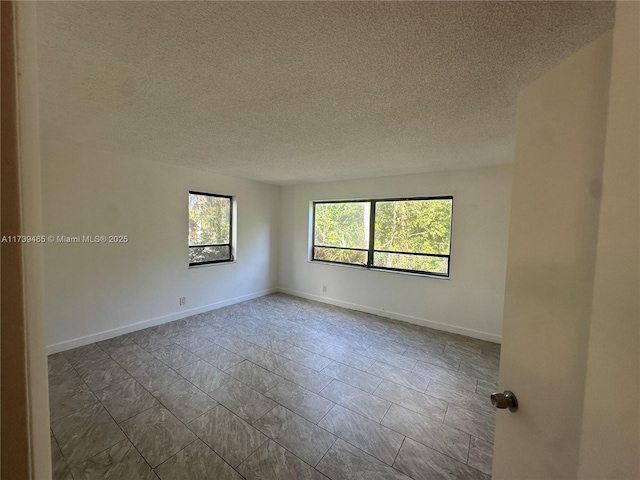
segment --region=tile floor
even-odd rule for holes
[[[263,479],[445,479],[490,479],[495,415],[487,396],[496,386],[500,351],[498,345],[285,295],[275,294],[49,356],[52,459],[55,479],[186,479],[190,480]]]

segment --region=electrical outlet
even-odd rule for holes
[[[185,305],[186,303],[186,297],[180,297],[179,300],[179,304],[181,305]]]
[[[327,292],[327,287],[328,286],[324,285],[322,287],[322,292],[325,293]]]

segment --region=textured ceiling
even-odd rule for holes
[[[294,183],[435,171],[512,162],[516,92],[559,61],[612,26],[614,5],[608,2],[98,2],[43,2],[38,5],[41,119],[43,135],[139,157],[283,185]]]

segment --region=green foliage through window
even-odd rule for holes
[[[189,264],[193,265],[220,262],[231,261],[232,198],[228,196],[222,196],[189,191]]]
[[[314,203],[314,237],[313,260],[359,265],[377,268],[449,276],[449,268],[452,208],[453,197],[436,198]]]

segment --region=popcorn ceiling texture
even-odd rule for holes
[[[613,26],[614,2],[46,2],[38,4],[39,67],[42,135],[134,156],[282,185],[306,182],[393,175],[512,163],[516,93],[555,64]]]

